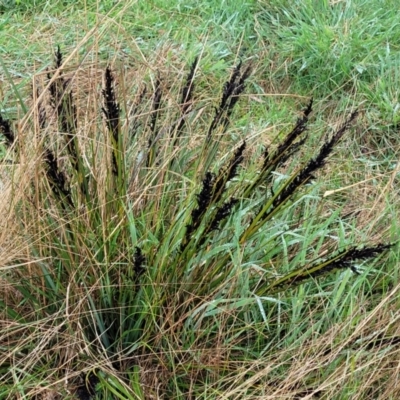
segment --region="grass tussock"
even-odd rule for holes
[[[342,229],[339,211],[326,218],[315,213],[321,201],[313,181],[345,134],[350,130],[358,113],[352,112],[335,132],[326,135],[312,158],[302,161],[300,153],[307,145],[307,127],[313,103],[309,101],[293,129],[282,137],[276,146],[264,146],[243,134],[239,141],[231,139],[228,131],[234,123],[240,98],[251,78],[251,65],[236,64],[216,101],[196,100],[196,78],[201,72],[201,58],[195,58],[184,77],[172,86],[160,71],[148,71],[129,84],[112,66],[105,66],[102,79],[90,88],[88,104],[83,103],[73,75],[67,78],[61,50],[57,49],[53,69],[43,75],[32,111],[21,124],[13,124],[2,114],[0,128],[19,171],[19,179],[12,180],[11,207],[16,237],[22,249],[2,264],[2,320],[1,395],[10,398],[43,398],[49,389],[63,398],[114,398],[231,398],[279,398],[283,392],[298,396],[332,394],[329,384],[321,386],[315,375],[302,374],[291,360],[289,343],[301,338],[301,327],[321,312],[321,304],[313,303],[325,278],[343,290],[343,279],[361,286],[366,278],[358,280],[366,261],[372,262],[392,246],[385,241],[361,243],[351,239]],[[321,353],[327,382],[335,377],[330,364],[341,363],[340,353],[356,344],[356,338],[326,350],[321,339],[334,334],[325,317],[312,328],[321,337],[300,350],[298,361],[308,362],[307,350]],[[302,296],[306,290],[316,296],[310,298],[311,317],[292,330],[297,318],[289,318],[291,298]],[[398,334],[386,332],[367,343],[381,345]],[[250,145],[254,155],[246,155]],[[348,369],[343,376],[351,380]]]

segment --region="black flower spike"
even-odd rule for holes
[[[318,262],[308,267],[297,270],[292,272],[286,276],[271,284],[268,289],[269,290],[273,288],[280,288],[290,286],[296,286],[299,284],[312,278],[316,278],[338,269],[344,269],[348,268],[357,274],[360,274],[354,267],[353,263],[358,260],[364,260],[374,258],[393,247],[393,244],[382,244],[382,243],[375,246],[358,249],[354,247],[343,251],[327,260]]]
[[[110,66],[107,66],[105,73],[105,87],[102,91],[103,96],[105,105],[101,108],[105,116],[109,131],[111,132],[113,150],[112,155],[112,170],[114,175],[117,176],[118,174],[118,168],[117,155],[119,151],[119,133],[120,123],[119,119],[120,113],[120,107],[118,102],[116,98],[114,86],[115,86],[114,79]]]
[[[57,69],[61,67],[62,63],[62,54],[60,50],[60,46],[58,44],[55,54],[55,68]]]
[[[198,207],[191,212],[192,222],[186,229],[186,239],[182,242],[181,251],[185,248],[189,241],[192,234],[199,226],[205,213],[211,204],[217,204],[221,199],[226,187],[227,182],[234,178],[237,174],[237,168],[243,160],[243,154],[246,147],[246,142],[244,141],[237,149],[225,168],[222,168],[217,178],[211,173],[208,171],[203,181],[203,186],[202,190],[198,196]],[[216,229],[221,221],[228,216],[231,210],[238,201],[232,198],[231,200],[219,207],[211,223],[204,233],[203,238],[199,241],[199,245],[203,244],[207,234]]]
[[[326,160],[332,151],[334,147],[342,137],[345,132],[349,128],[351,124],[357,116],[357,110],[351,114],[350,118],[342,125],[342,126],[333,136],[330,140],[325,143],[320,150],[318,155],[307,164],[287,186],[274,201],[273,204],[274,207],[281,204],[291,196],[298,188],[306,183],[313,175],[313,173],[325,165]]]
[[[138,280],[145,270],[145,265],[146,260],[143,254],[142,255],[142,251],[139,247],[135,247],[135,250],[133,263],[133,267],[135,275],[135,279]]]
[[[306,131],[308,118],[312,110],[313,99],[310,99],[309,103],[303,111],[303,116],[298,119],[295,126],[274,152],[270,153],[270,152],[267,146],[263,153],[263,164],[257,178],[251,183],[248,186],[244,191],[244,196],[249,196],[253,191],[253,190],[261,185],[268,185],[273,180],[273,174],[270,173],[281,166],[299,150],[305,142],[308,136],[305,136],[300,139],[298,138]]]
[[[218,208],[217,212],[211,224],[210,230],[209,231],[217,230],[221,222],[230,215],[232,208],[238,203],[238,199],[233,198],[228,201]]]
[[[270,161],[274,164],[274,168],[276,168],[284,163],[290,156],[284,157],[287,151],[294,143],[294,142],[306,129],[308,121],[308,118],[312,111],[313,100],[312,97],[303,112],[303,116],[298,119],[295,126],[292,130],[286,137],[284,141],[280,144],[275,152],[273,157],[270,158],[267,148],[264,153],[264,157],[263,170],[264,170],[270,166]],[[291,155],[294,154],[292,150]]]
[[[201,216],[204,214],[211,203],[212,198],[213,186],[215,177],[211,172],[207,172],[205,177],[203,181],[203,187],[201,192],[197,196],[198,207],[192,211],[192,225],[197,226],[200,224]]]
[[[62,71],[60,71],[60,78],[52,83],[49,88],[51,100],[51,104],[54,108],[58,108],[61,99],[63,94],[64,84],[64,80],[62,76]],[[55,53],[54,68],[59,69],[62,65],[62,54],[58,45]],[[52,77],[50,73],[46,73],[48,78],[50,81]]]
[[[109,129],[113,136],[114,141],[118,144],[119,115],[120,117],[120,107],[117,101],[114,88],[114,78],[110,66],[107,66],[105,73],[105,88],[102,90],[105,106],[101,108],[106,118]]]
[[[224,85],[223,92],[220,105],[220,109],[227,107],[230,97],[234,94],[236,86],[237,86],[237,79],[239,78],[240,74],[240,70],[242,65],[242,61],[240,60],[238,64],[234,69],[232,74],[229,80]]]
[[[0,131],[3,136],[4,136],[7,147],[11,147],[14,144],[15,138],[14,132],[12,130],[9,121],[3,118],[1,114],[0,115]]]
[[[233,110],[240,97],[239,97],[242,92],[244,91],[245,87],[245,83],[248,78],[249,78],[251,72],[251,68],[249,65],[238,79],[237,83],[233,90],[229,104],[226,117],[224,120],[224,125],[225,127],[228,123]]]
[[[207,172],[203,181],[203,187],[201,191],[197,196],[198,207],[192,210],[191,217],[192,222],[186,226],[186,231],[185,238],[181,245],[181,251],[183,251],[189,242],[193,232],[198,228],[202,220],[202,218],[206,212],[212,201],[212,197],[215,177],[211,172]]]
[[[246,143],[247,142],[243,141],[242,145],[237,149],[225,168],[222,169],[215,181],[213,198],[213,202],[217,202],[220,200],[225,188],[227,182],[233,179],[237,174],[237,170],[239,165],[240,165],[244,158],[243,154],[246,148]]]
[[[201,238],[197,244],[198,248],[202,246],[206,240],[206,239],[211,232],[219,229],[219,226],[223,220],[227,218],[230,215],[233,208],[238,202],[238,199],[232,198],[223,204],[218,208],[216,213],[210,224],[207,228],[202,234]]]
[[[242,74],[241,69],[242,63],[241,60],[235,68],[229,80],[225,83],[219,107],[215,109],[215,115],[212,121],[207,134],[207,140],[210,140],[213,132],[220,123],[225,129],[229,122],[229,118],[232,113],[234,107],[239,99],[240,94],[245,90],[245,83],[251,72],[251,68],[249,65]]]
[[[69,141],[71,141],[74,134],[75,134],[77,123],[77,113],[73,98],[72,92],[68,88],[70,85],[70,80],[65,80],[62,74],[62,70],[60,70],[59,77],[49,85],[51,107],[56,110],[59,122],[60,130],[65,133],[67,133]],[[60,69],[62,65],[62,56],[59,45],[55,54],[54,69]],[[48,72],[47,76],[50,81],[53,77]],[[75,154],[71,154],[73,158]]]
[[[363,260],[376,257],[386,251],[393,247],[393,244],[389,243],[390,244],[383,244],[381,243],[377,245],[370,247],[366,247],[361,249],[353,248],[344,252],[343,251],[344,258],[337,261],[339,263],[343,263],[343,268],[353,261],[358,260]]]
[[[48,149],[45,154],[44,158],[47,165],[47,175],[49,182],[54,194],[61,200],[66,199],[71,208],[73,205],[71,193],[67,187],[67,181],[64,173],[58,169],[58,163],[57,159],[52,151]]]

